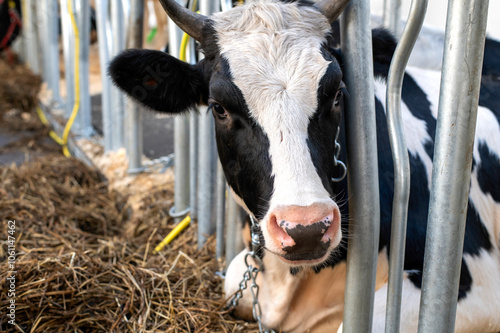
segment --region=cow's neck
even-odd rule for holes
[[[299,277],[290,273],[290,266],[286,264],[274,254],[266,253],[263,258],[264,272],[258,276],[258,283],[260,287],[259,298],[262,308],[266,310],[263,313],[263,322],[269,327],[279,327],[287,315],[290,306],[300,284],[302,279]],[[298,274],[304,274],[302,271]]]

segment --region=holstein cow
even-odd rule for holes
[[[331,47],[330,24],[340,15],[348,0],[323,0],[316,4],[300,1],[262,0],[207,17],[187,11],[174,0],[161,0],[162,4],[170,17],[186,32],[199,42],[205,58],[195,65],[184,63],[162,52],[142,50],[126,50],[112,61],[108,70],[116,84],[133,98],[152,109],[173,114],[183,112],[199,104],[206,104],[214,117],[219,156],[234,196],[260,227],[262,270],[258,277],[263,325],[285,332],[334,332],[342,321],[348,217],[346,201],[349,197],[346,181],[332,182],[342,171],[334,162],[336,134],[340,127],[340,144],[344,145],[342,118],[344,105],[350,101],[342,77],[341,52]],[[492,76],[483,81],[477,126],[461,275],[456,325],[456,332],[491,332],[500,331],[500,137],[500,86],[498,78]],[[424,244],[428,210],[440,74],[412,68],[407,71],[402,92],[402,113],[411,166],[411,185],[403,293],[401,332],[416,332],[422,276]],[[378,260],[373,331],[383,332],[387,286],[389,243],[393,192],[393,169],[384,110],[387,73],[395,46],[395,40],[384,30],[373,30],[376,113],[378,142],[381,218],[380,249]],[[232,260],[227,273],[225,289],[228,296],[236,291],[246,269],[244,258],[248,248]],[[252,320],[252,297],[247,288],[235,311],[236,315]]]

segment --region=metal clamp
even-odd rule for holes
[[[191,209],[191,207],[188,207],[184,210],[180,212],[175,212],[175,206],[172,206],[170,210],[169,209],[169,214],[172,218],[176,218],[181,217],[189,213]]]

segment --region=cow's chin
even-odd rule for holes
[[[276,256],[284,263],[288,265],[293,267],[314,266],[320,265],[328,259],[331,253],[331,250],[328,250],[321,256],[317,258],[307,259],[308,258],[300,259],[290,259],[286,254],[284,255],[277,254]]]

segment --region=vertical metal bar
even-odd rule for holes
[[[401,111],[401,93],[405,69],[423,23],[425,16],[428,0],[413,0],[408,20],[400,41],[397,47],[389,70],[386,101],[387,109],[387,121],[394,166],[394,189],[389,266],[389,273],[386,314],[386,333],[399,333],[401,308],[401,299],[407,226],[408,204],[410,192],[410,173],[409,158],[403,130]]]
[[[198,133],[198,114],[193,112],[189,115],[189,149],[190,177],[190,213],[192,219],[197,219],[198,215],[197,194],[197,189],[198,185],[197,181],[198,175],[198,139],[197,141]],[[189,46],[189,55],[190,63],[194,64],[196,61],[196,56],[195,45],[194,40],[190,39]]]
[[[47,30],[48,24],[46,17],[48,2],[46,1],[40,1],[37,8],[36,15],[38,30],[37,38],[40,40],[47,40],[49,33]],[[48,43],[40,43],[40,51],[38,55],[42,60],[41,64],[42,66],[42,75],[43,79],[47,84],[50,90],[49,73],[49,66],[50,68],[48,53]]]
[[[130,99],[128,98],[125,119],[126,130],[125,133],[126,141],[125,139],[127,153],[129,164],[129,171],[134,171],[141,167],[141,160],[143,151],[142,118],[142,113],[139,105]],[[143,40],[144,10],[144,0],[131,0],[127,39],[127,48],[142,48]]]
[[[368,0],[352,0],[342,15],[341,28],[342,51],[345,58],[345,72],[346,84],[351,96],[346,113],[346,133],[348,172],[350,236],[348,244],[346,283],[344,317],[344,332],[371,332],[380,222],[378,178],[377,145],[373,77],[372,47],[370,25],[370,9]]]
[[[107,65],[110,59],[110,45],[108,37],[110,34],[110,23],[108,19],[109,15],[109,0],[96,0],[96,10],[97,28],[99,48],[99,54],[102,85],[102,92],[101,96],[103,132],[104,140],[104,150],[107,152],[113,149],[112,127],[112,113],[111,92],[112,86],[111,81],[107,73]]]
[[[190,135],[189,140],[190,144],[189,148],[190,160],[190,197],[191,217],[196,220],[198,216],[197,201],[197,188],[198,166],[198,143],[197,139],[198,129],[198,115],[193,113],[190,116],[189,131]]]
[[[235,256],[243,250],[244,244],[242,238],[242,228],[245,216],[245,212],[236,202],[230,194],[226,201],[226,241],[225,248],[226,268]]]
[[[205,112],[201,112],[199,119],[199,142],[198,191],[198,247],[200,248],[205,244],[207,237],[215,232],[215,226],[212,219],[212,210],[214,202],[214,198],[213,193],[215,177],[214,159],[215,154],[213,148],[213,143],[215,136],[213,117]],[[200,12],[204,15],[209,15],[219,10],[219,1],[211,0],[200,0]]]
[[[124,122],[125,102],[123,93],[115,86],[111,86],[111,101],[112,105],[111,120],[112,126],[111,130],[112,136],[112,149],[115,150],[124,147]],[[111,0],[111,21],[113,41],[112,52],[112,57],[117,55],[125,48],[125,33],[122,0]]]
[[[224,240],[225,236],[224,232],[225,220],[225,206],[226,186],[226,182],[223,170],[220,161],[218,161],[217,166],[217,175],[216,198],[216,257],[219,261],[223,258],[224,254],[225,244]]]
[[[397,37],[399,37],[400,33],[399,25],[401,13],[401,0],[385,0],[384,2],[383,23],[384,27],[388,29]]]
[[[467,211],[473,148],[477,114],[488,5],[489,0],[449,0],[445,42],[446,47],[444,53],[434,155],[433,170],[425,253],[422,290],[418,332],[454,332],[460,273]]]
[[[25,14],[23,17],[23,28],[25,37],[27,57],[27,61],[32,71],[36,74],[40,74],[40,67],[38,46],[37,29],[38,24],[36,18],[36,1],[32,0],[25,0],[24,4],[23,13]]]
[[[177,115],[174,120],[174,138],[175,170],[174,197],[176,214],[188,210],[189,209],[190,199],[190,183],[189,179],[190,173],[190,169],[189,164],[190,160],[189,151],[189,115]],[[171,38],[169,43],[172,43]]]
[[[45,4],[44,12],[42,11],[44,18],[44,23],[46,30],[46,42],[45,46],[47,50],[45,54],[47,58],[45,61],[45,66],[47,66],[47,80],[49,89],[52,91],[52,98],[53,106],[57,108],[61,106],[62,102],[59,91],[59,41],[58,22],[53,18],[58,16],[59,9],[58,8],[58,0],[48,0],[45,2],[40,2]]]
[[[79,33],[80,44],[79,53],[79,62],[80,98],[80,102],[78,114],[76,120],[76,129],[79,134],[85,137],[92,136],[93,132],[91,117],[91,102],[89,90],[90,85],[89,78],[89,59],[90,37],[90,6],[87,0],[76,0],[74,9],[75,11]]]
[[[61,0],[60,3],[62,37],[63,41],[64,61],[65,78],[66,88],[65,111],[66,117],[69,117],[73,109],[75,99],[74,92],[74,40],[72,30],[72,23],[67,8],[68,1],[73,1],[71,0]]]
[[[189,208],[190,198],[189,193],[190,187],[189,174],[190,176],[189,159],[189,115],[178,115],[174,117],[174,143],[175,165],[174,202],[175,200],[175,213],[179,214]],[[173,21],[169,17],[169,50],[170,54],[176,57],[179,57],[180,49],[180,45],[183,33],[181,29],[177,27]]]

